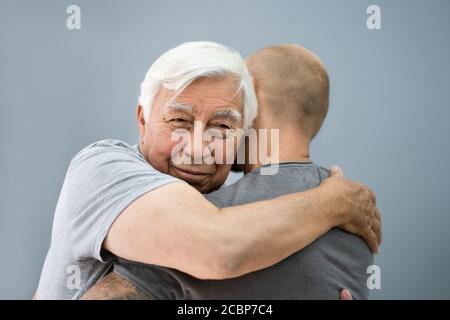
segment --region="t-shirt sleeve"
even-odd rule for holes
[[[168,183],[180,180],[160,172],[155,169],[137,152],[129,146],[103,141],[94,144],[84,149],[73,158],[68,170],[58,204],[68,214],[70,241],[69,245],[75,259],[94,258],[104,262],[111,259],[111,255],[102,251],[102,244],[112,224],[122,211],[135,200],[144,194]]]

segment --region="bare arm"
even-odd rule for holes
[[[113,224],[104,242],[104,248],[116,255],[131,260],[178,269],[200,279],[221,279],[235,277],[273,265],[295,252],[303,248],[333,227],[340,226],[362,236],[366,240],[373,251],[377,250],[379,238],[378,233],[379,225],[373,194],[360,184],[352,182],[341,177],[333,177],[326,180],[320,187],[303,192],[282,196],[272,200],[257,202],[223,209],[219,209],[206,200],[200,193],[185,183],[171,183],[148,193],[138,199],[125,209]]]
[[[104,277],[81,296],[80,300],[154,300],[152,297],[135,286],[126,279],[113,271]]]

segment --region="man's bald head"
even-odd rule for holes
[[[262,49],[246,58],[246,63],[255,81],[255,89],[257,94],[261,116],[266,115],[274,123],[279,124],[281,128],[288,125],[299,128],[306,138],[312,139],[318,132],[327,113],[329,97],[329,81],[327,73],[320,59],[310,51],[300,46],[287,44],[289,45],[278,45]]]

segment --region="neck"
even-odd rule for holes
[[[262,163],[258,156],[257,162],[253,164],[246,164],[244,167],[244,172],[245,174],[254,170],[264,165],[288,162],[301,162],[310,161],[310,140],[307,138],[296,129],[282,128],[284,129],[279,129],[279,141],[278,145],[279,147],[278,158],[272,154],[272,149],[276,152],[276,148],[271,148],[273,143],[270,139],[270,133],[268,134],[267,153],[272,157],[268,163]],[[267,126],[263,127],[267,129]],[[269,128],[268,132],[270,132]]]

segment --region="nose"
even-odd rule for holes
[[[194,121],[193,131],[189,140],[187,144],[183,149],[184,157],[189,158],[193,164],[203,164],[209,162],[204,158],[207,157],[214,156],[213,152],[204,152],[208,147],[209,141],[204,141],[203,136],[205,129],[205,124],[201,121]]]

